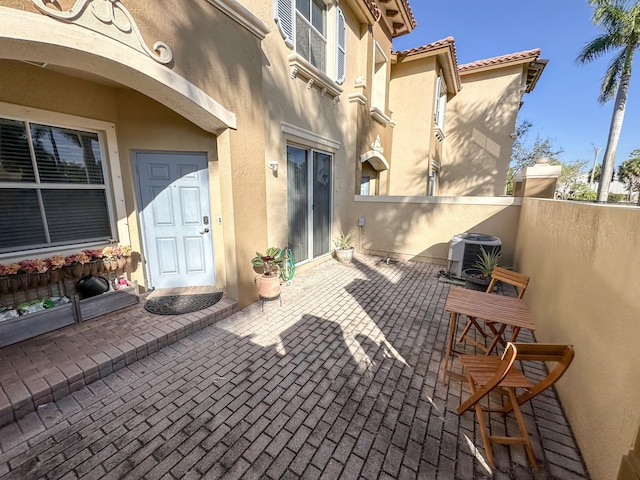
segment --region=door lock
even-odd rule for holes
[[[209,218],[208,216],[204,216],[203,219],[203,223],[204,225],[208,225],[209,223]]]

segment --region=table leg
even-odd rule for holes
[[[449,358],[452,352],[452,348],[455,337],[456,330],[457,326],[457,318],[458,314],[455,312],[451,312],[450,323],[445,355],[445,362],[443,372],[443,384],[445,384],[446,377],[448,374],[448,368]]]

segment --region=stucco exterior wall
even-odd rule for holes
[[[477,73],[471,72],[461,75],[462,87],[459,93],[451,99],[447,106],[446,122],[445,159],[441,170],[440,183],[440,195],[500,196],[505,194],[508,168],[514,139],[509,135],[515,131],[518,110],[521,97],[520,89],[522,85],[522,66],[517,65],[512,67]]]
[[[593,480],[615,479],[623,457],[633,446],[640,424],[640,382],[640,350],[638,346],[638,302],[640,258],[637,239],[640,228],[640,209],[632,207],[620,207],[526,198],[523,202],[517,236],[514,266],[532,277],[525,297],[536,323],[536,339],[542,342],[568,343],[574,345],[576,356],[572,365],[557,385],[557,390]]]
[[[512,263],[515,246],[516,232],[520,210],[520,199],[503,198],[423,197],[380,197],[356,196],[352,213],[350,217],[350,230],[356,241],[356,249],[360,252],[388,257],[446,265],[450,240],[453,235],[465,232],[478,232],[500,237],[502,244],[503,259],[508,264]],[[358,217],[365,217],[365,227],[358,227]]]
[[[226,233],[218,242],[214,241],[218,279],[224,284],[225,274],[233,288],[228,294],[246,305],[257,298],[253,278],[254,274],[249,261],[255,254],[255,243],[267,244],[267,215],[264,152],[262,69],[265,61],[259,38],[207,1],[192,2],[187,9],[182,2],[151,3],[132,0],[125,3],[148,46],[159,40],[167,43],[173,51],[173,60],[164,68],[131,49],[130,56],[141,65],[152,65],[158,73],[169,71],[174,75],[168,83],[181,77],[186,81],[180,87],[197,86],[215,102],[232,112],[237,119],[238,130],[215,136],[139,95],[117,97],[118,74],[108,75],[109,60],[97,54],[93,59],[91,45],[82,45],[82,51],[56,49],[43,43],[29,45],[28,50],[35,60],[49,62],[44,70],[28,66],[33,77],[33,89],[16,88],[4,95],[5,101],[103,120],[123,124],[124,143],[120,148],[129,225],[135,239],[139,231],[132,217],[135,196],[130,167],[130,149],[140,148],[195,151],[206,151],[215,164],[210,164],[212,210],[222,212],[223,224],[214,226],[214,232]],[[153,76],[134,75],[115,59],[112,71],[128,74],[121,79],[125,91],[127,83],[132,91],[142,86],[152,92],[168,88],[166,83],[157,90]],[[71,23],[64,26],[78,33],[76,42],[97,42],[102,52],[115,42]],[[4,0],[0,5],[24,10],[35,19],[44,18],[29,1]],[[57,82],[46,80],[63,60],[79,70],[63,69],[67,77]],[[24,67],[17,61],[18,68],[5,73],[14,80],[19,80]],[[180,101],[175,98],[166,98],[171,108],[181,108]],[[147,118],[132,105],[145,109],[157,116]],[[61,2],[62,9],[69,9],[74,2]],[[57,21],[47,18],[49,28],[55,28]],[[217,189],[218,173],[225,179]],[[3,82],[0,94],[10,88]],[[110,79],[106,82],[99,75],[105,75]],[[161,103],[165,98],[159,94],[157,98]],[[200,109],[196,102],[190,108]],[[76,56],[79,61],[67,60]]]
[[[0,60],[0,102],[16,105],[22,105],[56,114],[62,113],[79,117],[80,126],[83,118],[100,120],[115,124],[120,171],[125,198],[114,198],[115,202],[125,202],[126,218],[122,219],[128,226],[130,241],[134,251],[143,253],[138,216],[132,160],[132,152],[137,150],[164,151],[190,151],[205,152],[209,159],[209,181],[213,218],[221,214],[221,197],[218,171],[216,137],[195,126],[174,112],[137,92],[112,85],[104,85],[16,61]],[[224,240],[222,226],[213,223],[212,226],[217,270],[215,274],[221,288],[225,286]],[[147,285],[141,265],[132,277],[143,286]]]
[[[422,59],[394,65],[392,72],[390,106],[394,111],[394,119],[397,124],[394,130],[394,143],[391,157],[393,161],[390,176],[389,195],[398,195],[419,196],[428,194],[429,163],[434,157],[434,145],[437,141],[433,134],[433,114],[434,110],[437,61],[435,57]]]

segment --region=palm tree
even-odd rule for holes
[[[632,151],[628,159],[619,166],[618,173],[619,179],[627,184],[629,195],[629,200],[631,200],[634,192],[640,192],[640,149]],[[638,204],[640,204],[640,195],[639,193]]]
[[[617,55],[613,59],[606,71],[601,87],[601,91],[598,99],[601,103],[605,103],[613,98],[615,93],[615,100],[603,162],[603,174],[600,178],[597,198],[597,202],[606,202],[611,178],[613,173],[616,152],[623,122],[631,76],[632,65],[634,53],[640,46],[640,1],[636,1],[630,4],[629,0],[589,0],[594,9],[592,20],[594,24],[602,27],[604,33],[587,43],[577,57],[576,61],[581,64],[588,63],[611,51],[617,51]]]

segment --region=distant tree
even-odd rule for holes
[[[554,162],[551,164],[561,164],[562,166],[561,174],[557,180],[556,187],[556,195],[562,199],[567,199],[571,197],[578,187],[579,184],[584,183],[579,181],[580,178],[584,173],[585,168],[588,162],[584,160],[578,160],[573,162],[565,164],[558,162]]]
[[[528,134],[533,125],[530,121],[524,120],[516,127],[516,139],[513,144],[510,167],[508,172],[507,181],[507,195],[513,195],[513,180],[516,174],[520,173],[527,167],[535,165],[536,160],[543,157],[549,158],[550,162],[557,161],[557,156],[564,150],[555,148],[550,138],[541,138],[538,134],[532,144],[527,142]]]
[[[629,200],[631,200],[633,193],[638,192],[639,194],[639,205],[640,203],[640,149],[636,149],[630,153],[629,158],[619,166],[618,173],[619,180],[626,184],[629,194]]]
[[[602,166],[598,164],[595,168],[594,177],[593,175],[594,181],[600,182],[599,181],[601,176],[602,170]],[[615,172],[612,172],[610,181],[613,182],[615,179]],[[589,170],[588,175],[590,178],[592,170]]]
[[[606,202],[615,160],[618,143],[621,132],[628,95],[634,54],[640,46],[640,1],[631,3],[627,0],[589,0],[594,9],[592,20],[593,24],[601,27],[605,32],[587,43],[579,54],[576,60],[581,64],[589,63],[613,50],[618,52],[607,69],[601,87],[601,91],[598,99],[601,103],[605,103],[613,98],[615,93],[615,100],[603,162],[603,174],[600,179],[597,198],[597,202]]]
[[[511,158],[511,164],[514,174],[521,172],[525,167],[533,166],[538,158],[546,157],[552,160],[557,159],[557,156],[564,150],[554,148],[551,138],[541,138],[538,134],[532,144],[526,142],[529,132],[533,125],[530,121],[524,120],[516,127],[516,140],[514,141]]]
[[[569,197],[569,199],[573,200],[590,201],[596,201],[596,192],[590,188],[589,184],[583,182],[575,184],[574,188]]]

